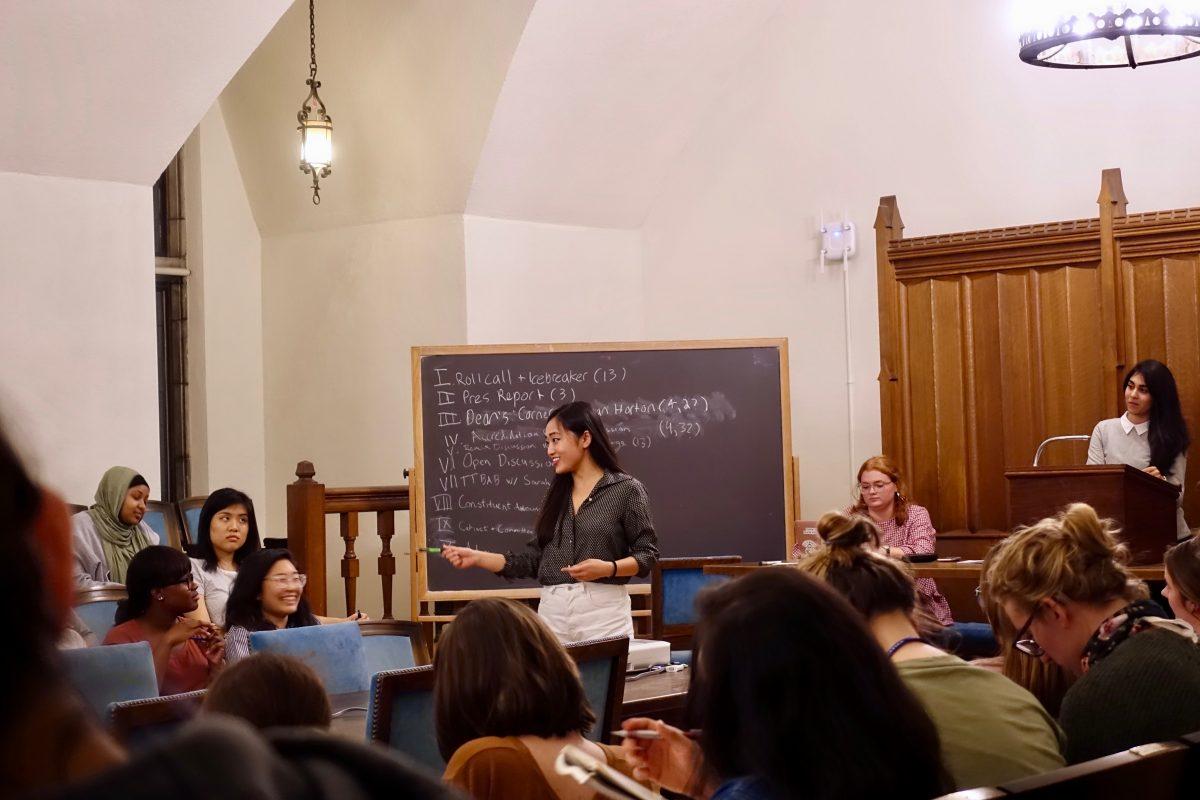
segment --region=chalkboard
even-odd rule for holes
[[[751,561],[784,558],[790,545],[792,521],[786,339],[671,343],[413,348],[415,440],[418,472],[413,499],[413,548],[450,543],[497,552],[522,550],[532,536],[535,517],[553,474],[545,450],[543,430],[548,412],[565,401],[591,401],[604,421],[624,469],[646,485],[663,557],[739,554]],[[449,593],[507,590],[538,585],[533,581],[507,581],[483,570],[456,570],[432,554],[417,561],[416,599],[450,598]]]

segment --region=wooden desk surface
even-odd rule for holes
[[[644,716],[663,720],[673,724],[681,723],[690,679],[690,669],[672,673],[658,673],[626,682],[624,700],[621,719]],[[337,736],[361,742],[366,740],[369,721],[366,710],[369,700],[369,692],[357,692],[330,696],[331,710],[337,715],[332,720],[330,732]]]
[[[970,580],[978,584],[982,567],[978,564],[963,564],[955,562],[928,562],[910,564],[910,570],[915,577],[939,580]],[[794,566],[793,562],[777,565],[745,564],[705,566],[704,573],[737,576],[747,574],[755,570]],[[1129,569],[1137,578],[1148,581],[1164,581],[1162,564],[1133,567]]]

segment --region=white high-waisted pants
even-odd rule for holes
[[[625,586],[590,582],[582,582],[541,587],[538,613],[563,644],[568,644],[594,639],[622,636],[633,638],[633,630],[630,596]]]

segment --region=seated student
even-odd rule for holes
[[[159,536],[143,521],[150,488],[142,476],[130,468],[115,466],[104,472],[95,494],[95,505],[72,516],[73,544],[76,563],[76,580],[81,585],[109,582],[125,583],[128,564],[136,553],[146,547],[159,544]]]
[[[888,797],[893,800],[914,800],[941,794],[948,786],[940,760],[937,730],[915,696],[905,687],[857,613],[834,591],[796,569],[760,571],[708,589],[697,598],[699,619],[688,700],[689,722],[702,730],[698,744],[678,729],[658,721],[638,718],[624,721],[624,730],[654,730],[658,740],[625,738],[623,748],[638,777],[691,797],[719,800],[766,800]]]
[[[1109,524],[1085,504],[1072,504],[1058,515],[1020,529],[1000,543],[986,576],[990,592],[999,602],[1016,630],[1016,647],[1031,658],[1049,658],[1078,677],[1063,698],[1060,719],[1068,740],[1068,761],[1078,762],[1106,755],[1134,746],[1174,738],[1200,729],[1200,650],[1195,633],[1187,623],[1163,618],[1161,609],[1146,600],[1146,587],[1126,569],[1127,548],[1118,542]]]
[[[0,430],[0,606],[7,611],[4,647],[0,647],[0,764],[0,794],[74,800],[114,797],[253,797],[265,800],[395,800],[448,800],[453,793],[383,749],[299,730],[275,730],[261,736],[242,721],[216,716],[191,723],[164,744],[141,750],[132,761],[70,688],[62,672],[54,645],[71,606],[74,584],[70,521],[64,503],[35,486]]]
[[[184,616],[196,608],[198,597],[192,577],[191,565],[186,555],[170,547],[155,545],[140,551],[129,564],[126,585],[129,597],[118,604],[115,619],[117,623],[106,635],[103,644],[108,645],[147,641],[151,646],[161,694],[175,694],[205,688],[224,661],[224,644],[219,630],[215,626]]]
[[[913,580],[902,565],[867,548],[878,536],[872,523],[867,518],[831,512],[823,516],[817,526],[828,546],[800,563],[800,568],[822,579],[848,599],[851,605],[863,615],[876,641],[895,665],[902,679],[924,705],[938,729],[944,761],[958,789],[997,785],[1018,778],[1044,772],[1064,766],[1060,733],[1053,720],[1032,695],[1004,677],[973,666],[924,642],[912,622],[917,595]]]
[[[448,763],[443,779],[479,800],[516,797],[537,800],[595,797],[594,792],[555,772],[554,762],[562,747],[570,743],[625,774],[631,773],[618,748],[596,744],[583,738],[597,718],[589,706],[575,664],[553,632],[529,607],[511,600],[487,598],[470,602],[444,631],[435,654],[434,714],[439,750]]]
[[[1000,649],[999,655],[971,661],[972,665],[987,668],[1005,676],[1034,695],[1050,715],[1057,717],[1063,697],[1075,677],[1052,661],[1030,658],[1014,648],[1016,630],[999,604],[991,594],[984,578],[977,590],[979,604],[995,633]],[[985,575],[996,552],[994,547],[986,555],[980,571]]]
[[[253,553],[242,561],[225,609],[226,631],[225,639],[227,662],[232,663],[250,655],[249,636],[251,632],[318,625],[320,621],[312,613],[304,594],[306,576],[297,569],[290,551],[283,549],[262,549]]]
[[[873,521],[878,529],[883,553],[892,558],[899,559],[915,555],[934,555],[936,550],[936,533],[927,510],[909,499],[903,478],[898,467],[889,457],[881,455],[869,459],[861,465],[857,475],[859,494],[857,502],[846,512],[863,515]],[[922,609],[944,627],[952,625],[953,620],[949,605],[932,578],[920,578],[916,582]]]
[[[240,565],[244,559],[261,547],[260,538],[253,504],[249,496],[233,488],[222,488],[211,493],[202,507],[198,523],[198,540],[194,548],[198,557],[192,558],[193,574],[200,597],[197,608],[190,616],[222,627],[225,623],[225,607]]]
[[[1167,549],[1164,560],[1166,586],[1163,591],[1163,596],[1168,602],[1177,619],[1187,622],[1200,633],[1200,538],[1194,537]]]
[[[221,713],[242,718],[258,729],[280,727],[315,727],[327,729],[331,726],[331,710],[329,698],[321,681],[311,668],[296,658],[281,654],[264,652],[244,658],[224,670],[210,686],[203,703],[204,713]]]

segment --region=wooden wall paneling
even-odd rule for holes
[[[1123,319],[1125,299],[1124,283],[1121,277],[1121,244],[1116,235],[1116,225],[1126,219],[1128,202],[1124,192],[1120,169],[1107,169],[1102,172],[1100,193],[1098,197],[1100,232],[1100,305],[1104,363],[1106,368],[1106,377],[1110,378],[1124,371],[1127,347]],[[1124,409],[1118,397],[1107,397],[1103,413],[1104,418],[1115,416]]]
[[[1127,368],[1148,357],[1166,361],[1166,339],[1164,305],[1164,278],[1163,259],[1153,257],[1138,259],[1128,262],[1131,294],[1129,305],[1132,338]]]
[[[1182,406],[1193,440],[1200,436],[1200,367],[1200,312],[1197,307],[1199,286],[1197,272],[1200,267],[1200,254],[1168,257],[1161,260],[1163,304],[1160,311],[1164,345],[1160,356],[1138,354],[1138,360],[1148,357],[1158,357],[1169,366],[1177,381]],[[1193,455],[1200,452],[1200,446],[1193,446],[1190,451],[1189,467],[1190,477],[1186,478],[1183,504],[1185,517],[1189,525],[1200,525],[1200,492],[1197,485],[1197,476],[1200,472],[1200,460]]]
[[[968,345],[965,366],[967,397],[967,414],[968,528],[972,530],[1002,529],[1006,516],[1004,481],[994,478],[1004,472],[1006,429],[1004,424],[1002,342],[998,273],[965,276],[964,331]]]
[[[1096,422],[1106,416],[1109,405],[1109,386],[1112,367],[1106,356],[1113,348],[1112,337],[1105,331],[1103,314],[1096,314],[1101,305],[1103,267],[1099,264],[1082,266],[1074,266],[1066,268],[1068,329],[1070,333],[1069,359],[1072,433],[1090,434]],[[1071,456],[1070,464],[1086,464],[1087,442],[1068,443],[1063,447]]]
[[[943,530],[965,529],[968,523],[967,514],[966,466],[967,456],[964,372],[964,328],[961,310],[962,294],[962,280],[958,278],[932,280],[931,285],[934,357],[933,368],[934,410],[937,447],[936,454],[940,525]]]
[[[1067,310],[1067,293],[1066,270],[1062,268],[1037,271],[1038,307],[1037,312],[1040,334],[1037,363],[1039,374],[1037,389],[1042,396],[1043,413],[1038,432],[1039,438],[1080,433],[1074,428],[1070,360],[1071,333]],[[1042,463],[1046,465],[1068,465],[1078,463],[1068,446],[1056,445],[1045,452]]]
[[[907,361],[904,366],[903,377],[911,443],[904,455],[905,470],[909,485],[909,494],[915,502],[928,508],[934,520],[941,520],[941,500],[939,491],[938,436],[939,422],[936,393],[933,291],[932,281],[924,280],[905,285],[901,297],[905,321]]]
[[[1001,424],[1004,434],[1004,467],[1030,465],[1040,439],[1041,393],[1038,389],[1040,371],[1035,368],[1034,294],[1031,290],[1032,277],[1029,272],[1010,271],[996,275],[997,287],[998,316],[1000,321],[1000,372]],[[1003,468],[997,481],[994,475],[988,479],[1003,485]],[[1006,514],[999,518],[999,528],[1004,529]]]
[[[881,405],[885,451],[899,460],[915,500],[929,507],[938,528],[948,534],[960,526],[974,532],[1002,526],[1003,468],[1029,465],[1039,441],[1050,435],[1089,433],[1096,422],[1123,410],[1121,379],[1128,366],[1143,358],[1158,358],[1173,366],[1187,419],[1200,440],[1200,207],[1129,215],[1119,170],[1105,170],[1102,176],[1097,218],[904,239],[895,197],[882,198],[876,223],[881,349]],[[1085,445],[1055,445],[1044,464],[1077,464],[1085,460]],[[1184,503],[1190,522],[1200,523],[1200,467],[1195,467]]]
[[[895,196],[881,198],[875,222],[880,353],[880,370],[879,375],[882,427],[882,446],[884,452],[898,457],[905,441],[905,416],[899,372],[900,368],[900,290],[888,253],[888,244],[901,239],[903,226]]]

